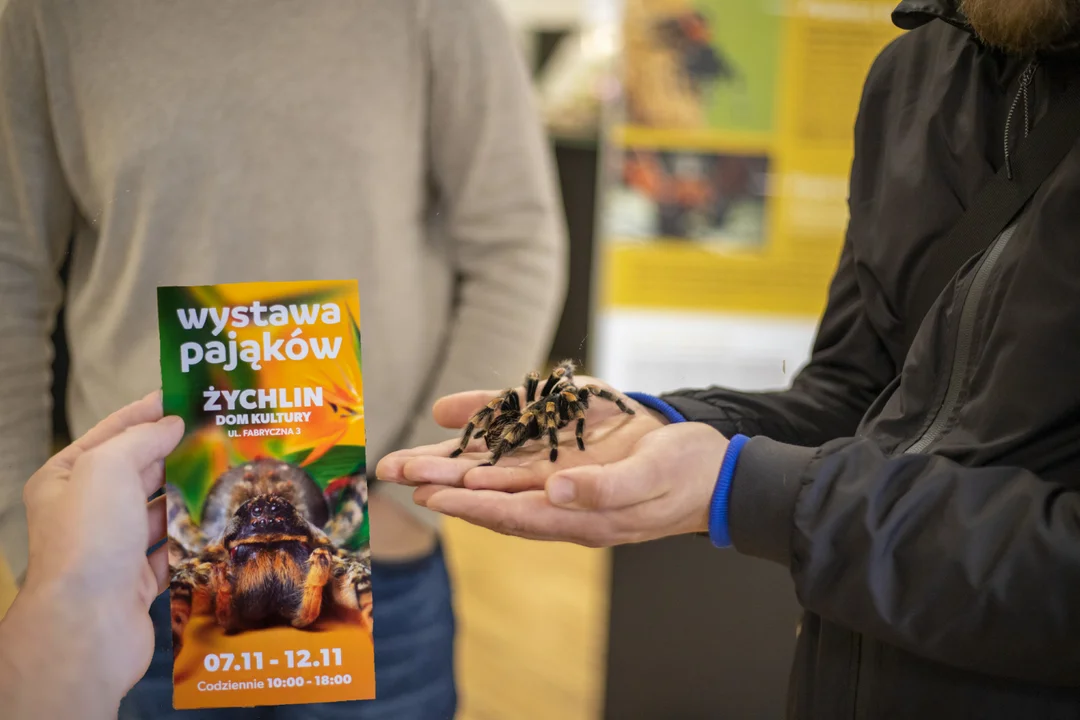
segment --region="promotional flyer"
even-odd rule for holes
[[[164,412],[184,419],[186,436],[165,462],[173,649],[174,708],[183,709],[262,706],[372,699],[375,695],[374,660],[359,296],[355,280],[240,284],[158,288],[158,301]]]

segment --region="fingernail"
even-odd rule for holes
[[[160,422],[165,425],[179,427],[183,425],[183,420],[178,416],[172,415],[168,415],[163,417]]]
[[[551,502],[556,505],[564,505],[572,503],[576,496],[576,486],[572,481],[564,478],[554,478],[550,483],[548,489],[548,495]]]

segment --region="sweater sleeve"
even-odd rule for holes
[[[566,292],[566,238],[550,149],[534,101],[532,82],[515,38],[493,0],[428,0],[424,8],[429,80],[429,138],[431,173],[458,275],[457,301],[441,362],[405,446],[409,447],[444,440],[450,435],[433,421],[429,410],[439,396],[492,385],[494,378],[508,387],[520,383],[525,373],[545,363]]]
[[[27,527],[21,492],[26,481],[48,458],[51,442],[51,334],[62,295],[59,272],[71,233],[74,210],[53,138],[35,4],[21,0],[8,0],[0,16],[0,548],[15,576],[22,577],[27,559]]]
[[[457,299],[442,352],[402,447],[426,446],[457,435],[435,423],[430,411],[438,397],[499,383],[508,387],[522,382],[526,372],[545,364],[566,293],[567,245],[562,206],[555,181],[554,164],[535,102],[530,76],[509,27],[493,0],[421,0],[422,23],[427,44],[430,173],[457,273]],[[437,515],[415,507],[410,488],[383,482],[378,487],[424,520],[436,525]]]

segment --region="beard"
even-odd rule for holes
[[[987,44],[1007,52],[1025,55],[1049,48],[1066,37],[1073,29],[1078,19],[1080,0],[960,0],[960,7],[976,34]]]

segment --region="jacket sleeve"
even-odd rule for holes
[[[833,439],[853,435],[869,407],[896,376],[898,369],[886,343],[868,317],[863,297],[864,285],[867,295],[882,296],[875,280],[861,266],[855,249],[872,243],[875,221],[870,212],[881,158],[882,101],[887,89],[892,45],[887,47],[876,59],[867,77],[854,130],[854,161],[851,169],[849,198],[850,218],[837,268],[828,291],[825,311],[820,321],[810,358],[785,391],[749,393],[716,386],[705,389],[681,390],[662,397],[688,420],[710,423],[728,438],[740,433],[749,436],[764,435],[777,440],[805,446],[816,446]]]
[[[736,551],[781,563],[790,569],[801,605],[814,614],[928,659],[978,673],[1059,686],[1080,687],[1080,533],[1080,494],[1077,489],[1013,467],[966,468],[940,456],[911,454],[889,459],[869,439],[840,439],[814,449],[786,445],[767,438],[753,438],[739,452],[729,500],[730,536]]]
[[[75,213],[54,140],[36,14],[41,3],[9,0],[0,11],[0,549],[17,579],[24,573],[27,559],[27,529],[22,493],[26,480],[47,460],[51,447],[51,334],[62,297],[59,272],[69,241]]]
[[[896,375],[896,366],[862,308],[849,233],[831,286],[827,308],[820,322],[810,359],[795,377],[789,389],[775,392],[743,392],[716,386],[698,390],[683,390],[663,395],[662,399],[672,406],[687,420],[708,423],[728,437],[740,434],[751,436],[761,435],[798,445],[815,446],[832,439],[853,435],[866,411]]]

